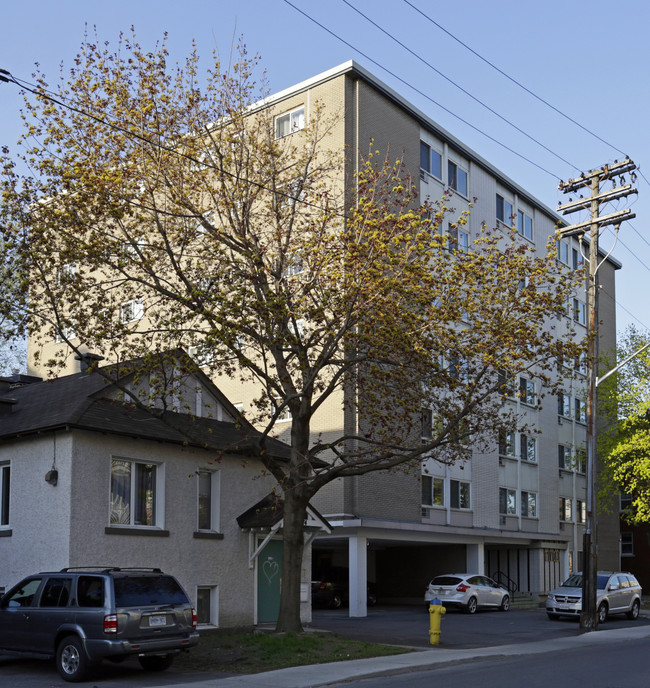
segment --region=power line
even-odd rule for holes
[[[584,131],[622,155],[627,155],[622,151],[613,144],[607,141],[556,107],[515,79],[502,70],[446,29],[424,12],[417,7],[409,0],[402,0],[408,5],[422,16],[441,30],[477,57],[496,71],[539,101]]]
[[[353,50],[403,84],[452,116],[498,145],[507,150],[514,155],[524,160],[556,180],[560,180],[562,176],[548,170],[532,160],[523,155],[469,122],[428,95],[368,55],[319,22],[311,16],[288,0],[284,0],[284,2],[335,38]]]
[[[150,146],[185,159],[195,164],[219,171],[235,180],[250,184],[258,189],[276,194],[285,198],[322,211],[322,207],[316,204],[276,189],[271,189],[260,183],[240,176],[225,169],[219,169],[214,165],[204,160],[199,160],[175,148],[153,141],[145,136],[129,130],[115,123],[66,103],[44,88],[40,88],[26,81],[16,77],[4,69],[0,69],[0,82],[12,83],[39,97],[46,99],[66,109],[91,119],[101,124],[142,142]],[[344,218],[345,214],[338,213],[332,213],[336,216]]]
[[[405,50],[459,90],[520,133],[560,160],[564,163],[578,171],[582,168],[567,160],[504,116],[495,110],[470,92],[458,83],[446,75],[421,56],[411,49],[353,5],[347,0],[341,0],[348,6]]]

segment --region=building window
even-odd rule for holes
[[[514,397],[516,387],[515,382],[515,378],[504,370],[499,368],[498,373],[498,382],[500,389],[501,394],[506,397]]]
[[[456,480],[450,480],[450,504],[451,508],[462,509],[470,509],[471,505],[470,494],[470,483]]]
[[[533,224],[532,217],[523,211],[519,210],[517,214],[517,225],[518,233],[528,239],[532,241],[533,237]]]
[[[515,457],[515,437],[514,433],[510,432],[501,432],[499,435],[499,454],[502,456]]]
[[[520,437],[520,455],[522,461],[536,462],[536,438],[522,434]]]
[[[305,126],[305,114],[304,105],[276,117],[275,120],[275,138],[281,138],[304,128]]]
[[[422,476],[422,504],[426,506],[444,506],[444,481],[442,478],[429,476]]]
[[[212,209],[202,214],[201,218],[198,218],[194,225],[194,231],[197,237],[201,237],[208,236],[213,230],[214,225],[218,222],[218,215],[216,209]],[[132,246],[132,250],[134,250]]]
[[[564,497],[559,497],[559,516],[561,522],[572,522],[572,499]]]
[[[633,507],[633,502],[632,495],[624,493],[620,493],[620,512],[630,512]]]
[[[630,530],[625,532],[621,532],[621,556],[630,557],[634,557],[633,534]]]
[[[560,393],[558,396],[558,415],[567,418],[571,418],[571,398],[568,394]]]
[[[77,262],[63,264],[58,273],[58,284],[67,284],[73,281],[78,272]]]
[[[286,265],[283,271],[283,277],[288,278],[296,277],[302,275],[305,271],[305,262],[302,254],[299,253],[291,258],[287,259]]]
[[[586,304],[578,299],[574,298],[573,301],[573,320],[578,323],[586,326],[587,321],[587,317]]]
[[[468,196],[468,176],[466,171],[461,168],[455,163],[449,159],[448,164],[448,186],[459,193],[464,196]]]
[[[466,232],[459,229],[450,223],[448,227],[448,246],[449,250],[459,250],[465,252],[469,250],[469,234]]]
[[[497,219],[508,226],[512,226],[513,217],[514,213],[512,204],[499,194],[496,194],[496,215]]]
[[[121,255],[129,260],[134,261],[139,259],[145,246],[145,243],[143,239],[134,239],[130,241],[121,242]]]
[[[563,240],[559,240],[556,242],[557,252],[557,259],[562,263],[568,266],[569,264],[569,246],[567,242]]]
[[[433,413],[431,409],[424,409],[421,414],[421,437],[424,442],[428,441],[432,438],[433,434]]]
[[[141,299],[137,299],[123,302],[120,307],[120,322],[123,324],[140,320],[143,316],[143,303]]]
[[[197,589],[197,603],[196,608],[197,620],[197,624],[202,625],[207,625],[218,626],[218,590],[217,586],[199,586]]]
[[[290,406],[289,408],[288,403],[280,412],[278,416],[275,421],[276,423],[285,422],[292,422],[292,416]],[[283,402],[280,398],[276,398],[276,408],[280,406]]]
[[[575,419],[580,422],[586,422],[586,402],[582,399],[576,397],[574,400],[575,415]]]
[[[558,447],[558,464],[560,469],[569,470],[573,469],[572,451],[571,447],[564,445],[559,444]]]
[[[440,153],[422,141],[420,143],[420,168],[438,179],[442,179],[442,157]]]
[[[525,491],[521,491],[521,517],[535,518],[537,517],[536,502],[536,493]]]
[[[156,507],[157,491],[158,466],[154,464],[121,459],[113,459],[111,470],[110,515],[110,523],[118,525],[145,526],[157,526],[161,518]]]
[[[10,466],[8,463],[0,464],[0,526],[9,526],[10,488]]]
[[[586,503],[581,500],[576,500],[576,522],[582,524],[586,523]]]
[[[64,323],[57,329],[55,339],[56,342],[59,343],[72,340],[72,339],[76,338],[76,332],[74,326],[70,323]]]
[[[583,353],[575,359],[574,366],[574,370],[580,374],[586,376],[588,371],[588,368],[586,360],[586,354]]]
[[[220,528],[220,511],[219,507],[220,501],[220,473],[217,471],[199,470],[198,475],[198,498],[197,502],[198,510],[198,530],[219,532]]]
[[[516,502],[516,491],[511,489],[503,488],[499,488],[499,513],[503,515],[517,515]]]
[[[574,248],[572,251],[572,265],[573,269],[581,269],[584,264],[584,259],[580,251]]]
[[[535,405],[536,401],[535,388],[534,382],[523,377],[520,377],[520,398],[523,403],[530,405]]]

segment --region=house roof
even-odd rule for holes
[[[274,492],[271,492],[253,506],[237,517],[237,522],[240,528],[245,529],[262,529],[271,528],[281,521],[284,516],[284,500],[282,496]],[[304,529],[315,528],[331,532],[332,528],[331,524],[310,504],[307,506],[308,513],[307,522]]]
[[[228,411],[238,422],[225,421],[156,409],[147,410],[114,398],[116,387],[102,375],[100,369],[96,372],[74,374],[48,381],[33,382],[3,392],[0,407],[0,441],[52,430],[73,428],[200,447],[250,455],[261,455],[261,434],[248,423],[213,384],[204,375],[201,381],[220,402],[224,402]],[[264,451],[275,458],[289,459],[291,449],[284,443],[266,436],[263,446]]]

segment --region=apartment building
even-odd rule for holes
[[[586,436],[584,392],[580,369],[576,380],[568,381],[563,395],[550,397],[524,376],[515,381],[517,393],[504,403],[513,405],[531,429],[529,434],[513,433],[494,438],[493,452],[473,452],[471,460],[447,466],[430,459],[422,463],[420,471],[372,473],[331,483],[319,492],[312,503],[334,528],[331,534],[315,538],[311,557],[316,577],[334,566],[349,568],[351,615],[366,614],[366,581],[375,583],[380,601],[415,601],[422,598],[425,585],[433,575],[451,571],[477,571],[494,577],[514,591],[540,594],[557,585],[569,571],[579,570],[585,519],[585,466],[583,451]],[[472,207],[468,224],[453,230],[457,248],[468,248],[483,222],[492,227],[515,225],[521,239],[542,253],[561,219],[550,209],[357,63],[351,61],[264,100],[258,107],[273,109],[277,137],[289,136],[302,128],[315,107],[341,115],[328,144],[349,152],[345,174],[336,183],[342,183],[360,162],[358,153],[372,146],[397,157],[419,182],[420,196],[438,200],[446,189],[454,191],[450,203],[458,214]],[[610,256],[598,271],[603,293],[612,298],[601,298],[601,351],[607,351],[615,345],[615,271],[621,266]],[[344,416],[341,396],[332,398],[317,413],[312,430],[322,439],[339,435],[345,424],[359,421]],[[599,567],[617,569],[619,549],[617,518],[599,520]],[[256,392],[253,384],[219,377],[217,385],[245,413]],[[561,332],[570,322],[586,334],[586,294],[578,292],[554,326]],[[557,243],[557,259],[573,269],[582,264],[582,248],[574,237]],[[280,418],[276,427],[279,438],[287,440],[289,422]],[[128,317],[138,318],[140,304],[127,303]],[[56,343],[40,347],[40,360],[46,360]],[[35,361],[35,345],[30,344],[29,361]],[[426,438],[427,418],[423,419],[422,434]]]

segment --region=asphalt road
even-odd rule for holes
[[[353,680],[330,685],[329,688],[440,688],[507,688],[518,686],[529,688],[575,688],[581,686],[592,688],[648,688],[650,664],[647,652],[647,639],[616,642],[603,646],[579,647],[537,655],[505,656],[489,659],[484,658],[451,665],[440,665],[427,670],[401,673],[396,675]]]

